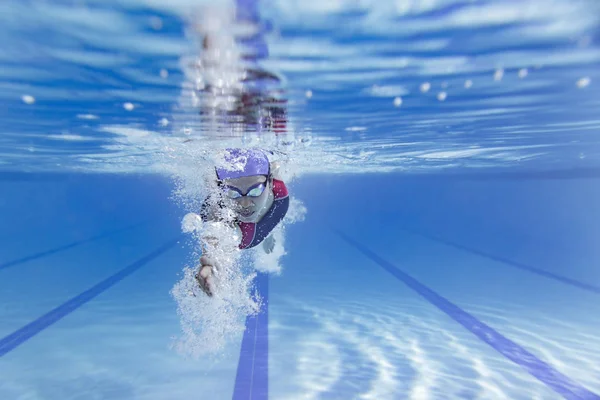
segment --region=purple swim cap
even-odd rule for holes
[[[216,173],[219,180],[230,179],[256,175],[269,175],[270,171],[269,159],[264,151],[257,149],[250,149],[228,148],[225,152],[221,165],[217,165],[216,169]]]

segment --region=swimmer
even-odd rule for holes
[[[287,213],[289,206],[289,199],[287,189],[279,174],[280,165],[276,162],[270,162],[266,153],[258,149],[227,149],[225,153],[225,166],[216,166],[217,193],[214,197],[209,195],[202,205],[200,215],[190,213],[184,217],[184,227],[187,220],[217,221],[231,224],[236,227],[241,238],[239,249],[250,249],[262,243],[263,250],[267,253],[271,253],[274,249],[275,241],[271,233]],[[200,265],[195,277],[200,287],[209,297],[214,293],[213,270],[219,268],[208,250],[210,247],[203,243],[203,253],[200,259]],[[229,221],[224,220],[223,208],[229,208],[232,212],[233,220]],[[214,237],[203,238],[213,246],[218,245],[218,239]]]

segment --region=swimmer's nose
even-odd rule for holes
[[[242,197],[244,198],[240,199],[239,204],[241,208],[248,208],[252,206],[252,200],[247,197]]]

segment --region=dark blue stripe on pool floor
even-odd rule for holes
[[[3,263],[0,263],[0,270],[15,266],[32,260],[37,259],[63,251],[89,242],[112,236],[125,231],[130,230],[147,223],[149,221],[145,221],[115,230],[107,232],[90,237],[48,250],[37,253],[11,261]]]
[[[1,339],[0,340],[0,358],[34,336],[77,309],[111,287],[146,264],[165,252],[172,247],[179,241],[180,237],[176,238],[164,244],[154,251],[101,282],[64,303],[32,322]]]
[[[494,261],[497,261],[512,267],[530,272],[559,282],[598,294],[600,294],[600,287],[578,281],[574,279],[549,272],[545,270],[513,261],[504,257],[494,255],[463,245],[457,243],[438,236],[422,232],[411,228],[401,227],[398,228],[412,234],[420,236],[429,240],[436,241],[451,247],[487,258]]]
[[[258,273],[256,280],[256,289],[263,303],[261,309],[257,315],[251,315],[246,318],[246,329],[243,336],[240,353],[233,396],[233,400],[268,400],[268,394],[268,293],[269,275],[264,273]]]
[[[468,330],[484,342],[518,365],[566,399],[590,400],[595,399],[600,399],[598,395],[592,392],[563,374],[522,347],[504,336],[476,318],[398,268],[380,257],[364,246],[340,232],[336,231],[344,240],[371,259],[387,271]]]

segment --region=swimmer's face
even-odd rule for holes
[[[257,222],[261,210],[267,207],[270,193],[271,192],[270,183],[266,176],[262,175],[251,176],[224,180],[222,186],[226,198],[230,199],[234,205],[234,210],[238,218],[242,222]]]

